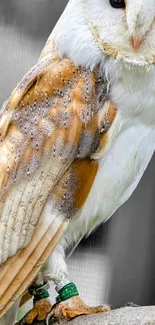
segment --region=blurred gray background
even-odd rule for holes
[[[94,304],[110,303],[113,307],[120,306],[129,301],[139,304],[146,305],[155,303],[155,291],[154,287],[155,269],[155,250],[154,246],[155,230],[155,219],[154,215],[155,209],[154,197],[155,189],[155,158],[153,158],[139,186],[128,202],[121,207],[113,217],[106,224],[99,227],[88,239],[84,239],[72,256],[68,261],[70,271],[73,279],[78,285],[80,289],[81,295],[87,303]],[[27,70],[35,63],[46,40],[66,4],[68,0],[0,0],[0,105],[10,94],[10,93]]]

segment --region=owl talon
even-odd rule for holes
[[[48,316],[48,319],[47,324],[49,324],[48,321],[49,323],[50,316],[52,316],[58,320],[60,324],[60,320],[63,318],[71,319],[81,315],[86,315],[110,311],[110,307],[106,305],[102,306],[94,307],[90,307],[83,303],[83,301],[78,297],[80,296],[75,296],[57,304]]]
[[[50,312],[52,308],[52,305],[49,299],[47,298],[45,298],[35,302],[34,306],[27,314],[25,318],[25,323],[28,324],[32,324],[35,319],[37,319],[39,321],[45,320]]]

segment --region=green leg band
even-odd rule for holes
[[[66,285],[60,290],[59,294],[56,298],[56,302],[58,303],[62,301],[66,300],[74,296],[80,295],[79,294],[79,293],[75,284],[73,282],[71,283],[70,283]]]
[[[34,296],[34,302],[35,302],[42,299],[50,297],[50,295],[48,289],[50,288],[49,283],[45,283],[41,285],[32,285],[28,290],[30,294],[30,295]]]
[[[43,291],[45,292],[39,295],[34,296],[34,302],[35,302],[42,299],[50,297],[50,295],[48,291]]]

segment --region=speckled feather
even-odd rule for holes
[[[102,117],[102,121],[99,121],[99,113],[104,104],[107,99],[106,83],[99,78],[99,70],[95,68],[93,72],[74,66],[68,58],[53,58],[49,56],[42,58],[36,66],[30,70],[17,87],[10,99],[5,104],[0,122],[1,127],[0,168],[1,172],[0,179],[0,206],[1,210],[0,221],[1,234],[0,239],[0,259],[1,263],[5,262],[8,257],[14,255],[21,248],[27,245],[32,236],[50,192],[54,195],[54,186],[73,162],[73,167],[68,171],[70,182],[69,191],[77,191],[74,172],[72,171],[75,164],[83,164],[83,160],[88,159],[91,166],[90,156],[96,152],[100,146],[102,141],[110,126],[112,113],[106,109]],[[73,207],[73,200],[68,198],[65,201],[65,207],[67,201],[68,209],[67,217],[70,217],[78,207]],[[61,208],[62,205],[59,198],[55,204]],[[18,102],[14,106],[14,97],[20,98]],[[63,190],[62,179],[60,185],[62,192]],[[86,191],[85,200],[89,192],[90,191]],[[74,165],[73,160],[78,160]],[[91,184],[87,187],[91,188]]]

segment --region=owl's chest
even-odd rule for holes
[[[98,157],[99,167],[98,172],[88,198],[81,214],[81,220],[89,219],[87,226],[87,231],[89,231],[102,221],[108,219],[114,212],[121,205],[128,199],[135,189],[141,178],[153,154],[155,146],[155,70],[143,73],[138,70],[129,72],[125,70],[112,71],[115,72],[115,78],[111,80],[110,99],[117,110],[117,115],[110,131],[108,142],[108,150],[103,152],[103,156]]]
[[[133,120],[133,126],[125,126],[120,132],[117,137],[112,139],[112,145],[105,156],[99,159],[99,169],[87,200],[82,211],[80,218],[82,224],[86,225],[86,232],[90,232],[94,228],[103,221],[109,219],[113,214],[131,195],[137,186],[153,154],[155,146],[155,133],[147,126],[135,124]],[[121,115],[116,116],[116,122],[119,127],[122,122]]]
[[[146,67],[129,67],[120,67],[119,62],[110,73],[111,86],[110,97],[112,101],[120,113],[123,119],[129,122],[133,121],[139,124],[155,127],[155,68],[153,67],[149,69]]]

